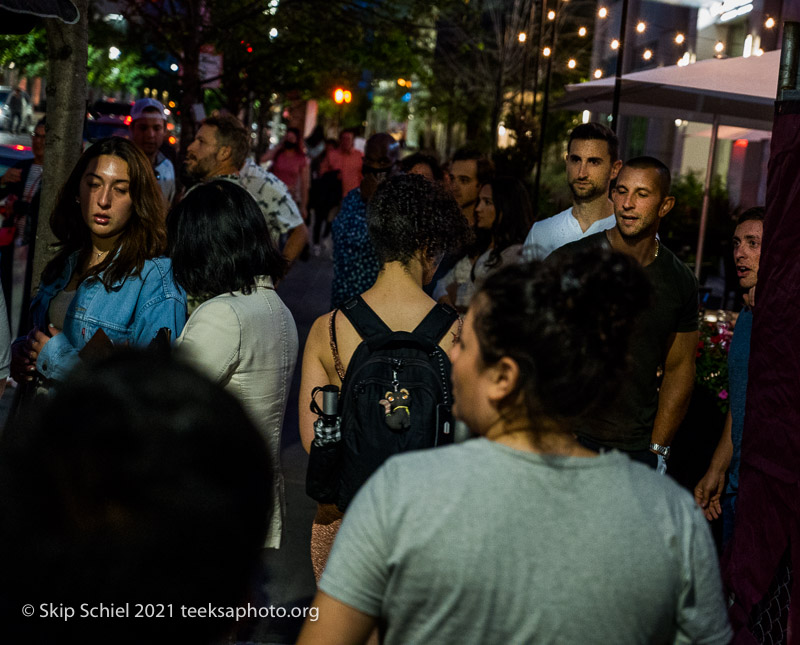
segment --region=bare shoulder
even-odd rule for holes
[[[444,335],[438,345],[450,356],[454,348],[458,343],[460,338],[463,322],[463,317],[459,315],[458,319],[453,323],[448,332]]]
[[[329,323],[332,312],[330,312],[318,317],[313,323],[308,335],[305,346],[304,354],[318,356],[321,360],[324,355],[324,350],[329,344]]]

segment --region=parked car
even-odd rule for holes
[[[134,103],[124,101],[120,101],[113,99],[102,99],[94,102],[88,112],[95,118],[104,117],[115,117],[125,122],[126,127],[130,122],[129,116]]]
[[[112,116],[102,116],[94,117],[89,113],[85,119],[83,136],[85,145],[93,143],[101,139],[112,136],[117,136],[125,138],[129,138],[129,129],[124,118]]]
[[[10,86],[0,86],[0,130],[6,130],[10,129],[11,123],[11,111],[8,102],[13,92],[14,88]],[[22,109],[20,125],[20,131],[29,132],[34,124],[34,118],[33,109],[30,97],[26,92],[21,91],[22,103]]]
[[[33,157],[31,146],[8,144],[0,144],[0,176],[4,175],[7,169],[19,162]]]

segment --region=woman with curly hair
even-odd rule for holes
[[[57,240],[57,253],[44,269],[38,291],[31,305],[33,329],[27,338],[15,343],[13,377],[19,381],[32,381],[36,372],[46,380],[61,381],[78,362],[83,348],[90,342],[102,354],[109,346],[147,346],[161,329],[166,328],[177,338],[186,320],[186,295],[173,279],[171,262],[163,256],[166,247],[165,206],[149,161],[135,145],[125,139],[114,137],[94,143],[80,158],[61,191],[50,219],[50,226]]]
[[[454,413],[479,437],[457,445],[400,455],[386,462],[362,488],[350,505],[318,588],[316,622],[307,621],[297,643],[363,643],[379,624],[383,643],[485,644],[490,643],[729,643],[730,635],[714,544],[706,522],[687,490],[615,450],[599,454],[580,445],[573,432],[577,418],[593,406],[602,404],[613,393],[627,364],[628,342],[636,318],[648,301],[649,281],[635,261],[621,254],[591,251],[543,264],[511,264],[491,274],[472,302],[453,359]]]
[[[419,175],[400,175],[388,179],[380,185],[368,205],[367,218],[369,236],[381,267],[374,285],[360,296],[369,308],[393,331],[413,331],[437,304],[422,289],[431,280],[442,257],[447,251],[459,249],[469,237],[468,227],[455,200],[440,187]],[[319,386],[335,385],[341,388],[351,357],[362,339],[345,315],[337,315],[337,309],[316,319],[309,334],[303,357],[299,405],[300,433],[303,446],[308,453],[314,438],[315,415],[308,409],[313,389]],[[320,505],[312,530],[312,561],[318,579],[343,516],[333,505]],[[457,321],[439,343],[446,353],[452,352],[459,325]]]
[[[292,315],[275,290],[274,284],[285,274],[287,263],[274,244],[258,204],[245,189],[231,181],[223,179],[194,187],[171,212],[168,221],[168,245],[176,279],[191,297],[203,302],[193,311],[175,345],[177,353],[239,399],[260,431],[271,457],[273,511],[265,547],[280,548],[286,504],[280,458],[281,432],[287,400],[298,353],[298,335]]]

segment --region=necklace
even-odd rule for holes
[[[659,243],[658,238],[655,238],[655,246],[654,259],[658,257],[660,248],[660,244]]]

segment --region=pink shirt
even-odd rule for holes
[[[341,174],[342,186],[342,195],[343,197],[353,189],[359,186],[361,182],[362,176],[361,172],[363,155],[361,151],[354,149],[346,154],[339,150],[330,150],[322,166],[321,171],[323,173],[330,170],[339,170]]]
[[[301,172],[308,162],[304,154],[299,153],[293,154],[289,152],[284,152],[276,156],[270,171],[275,175],[288,187],[293,197],[298,204],[301,204],[300,195],[299,177]]]

